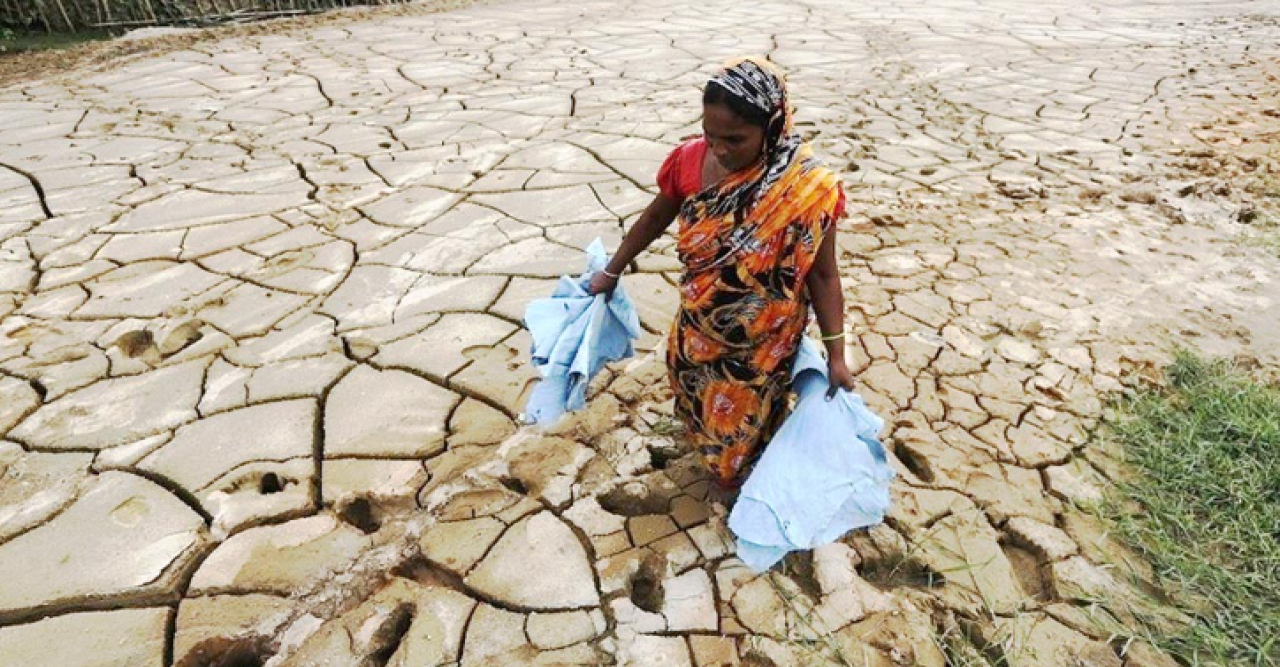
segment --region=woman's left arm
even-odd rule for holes
[[[806,278],[806,286],[809,292],[821,334],[825,337],[844,333],[844,303],[839,271],[836,259],[836,226],[832,225],[821,243],[814,265]],[[828,375],[831,387],[828,396],[834,395],[837,388],[852,390],[854,386],[853,377],[846,364],[845,355],[845,338],[839,337],[824,341],[828,358]]]

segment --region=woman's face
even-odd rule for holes
[[[757,161],[763,152],[765,134],[763,129],[744,120],[724,104],[704,104],[703,129],[709,149],[719,164],[729,172],[733,172],[749,167]]]

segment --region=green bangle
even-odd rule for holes
[[[825,342],[842,339],[846,338],[846,333],[843,331],[835,334],[822,334],[821,331],[818,340]]]

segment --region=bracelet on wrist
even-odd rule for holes
[[[622,273],[612,273],[605,269],[601,269],[601,273],[602,273],[608,277],[615,279],[619,279],[621,274]]]
[[[818,339],[823,342],[845,339],[847,332],[841,331],[833,334],[828,334],[820,332]]]

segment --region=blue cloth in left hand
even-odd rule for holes
[[[851,530],[881,523],[889,507],[889,485],[895,474],[877,437],[884,421],[872,413],[857,394],[841,390],[830,401],[825,397],[829,386],[825,362],[815,342],[805,338],[793,368],[793,387],[798,395],[797,404],[764,451],[743,486],[729,518],[729,526],[737,539],[738,557],[754,571],[763,573],[791,551],[810,549],[835,541]]]
[[[632,341],[641,335],[638,315],[621,285],[610,294],[590,294],[588,287],[591,277],[607,265],[608,258],[600,239],[596,239],[587,249],[588,259],[587,271],[575,280],[562,275],[551,297],[532,301],[525,311],[525,325],[533,337],[532,360],[542,379],[531,394],[525,409],[526,422],[545,425],[555,422],[567,411],[576,410],[584,406],[586,389],[592,377],[607,363],[632,356],[634,352]]]

